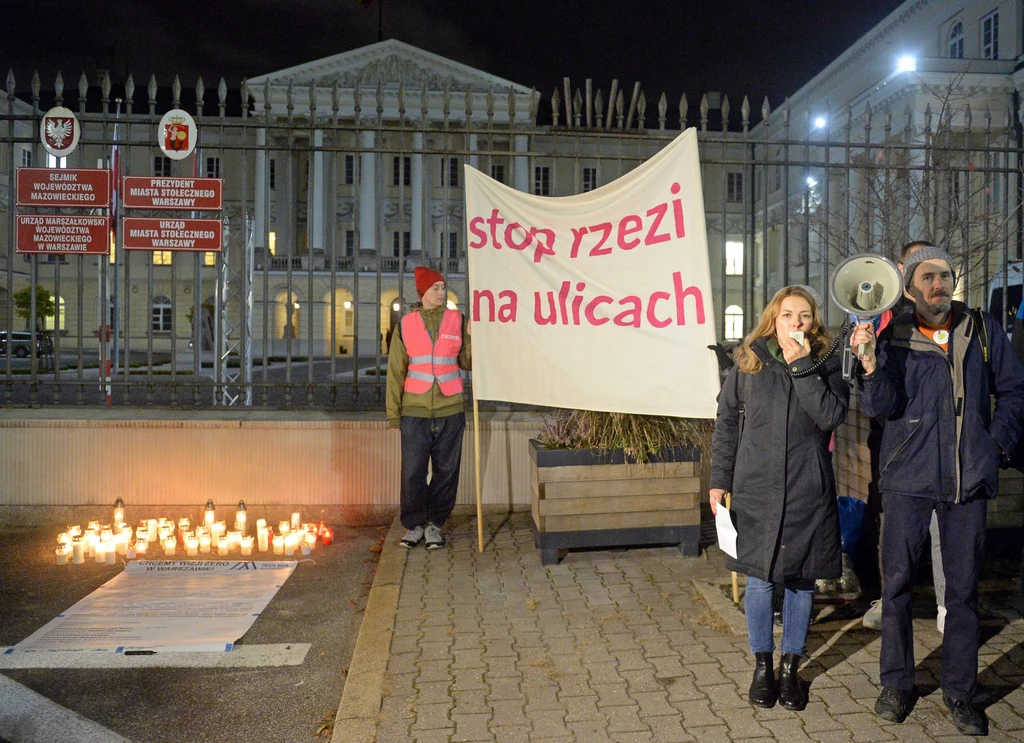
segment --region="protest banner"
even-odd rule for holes
[[[717,360],[708,346],[716,342],[707,243],[696,134],[689,129],[635,170],[596,190],[566,198],[539,197],[514,190],[466,166],[466,212],[471,293],[466,310],[472,320],[475,394],[477,398],[603,411],[709,418],[715,417],[719,381]]]

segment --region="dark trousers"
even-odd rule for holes
[[[432,419],[403,416],[400,423],[401,439],[401,523],[408,529],[424,525],[427,520],[440,527],[447,520],[455,506],[459,478],[463,436],[465,428],[465,415],[461,414]],[[431,480],[427,482],[428,462],[432,473]]]
[[[979,644],[978,585],[984,553],[987,500],[980,498],[958,504],[938,502],[931,499],[885,494],[882,544],[883,594],[882,642],[880,660],[881,685],[907,691],[912,690],[915,678],[911,593],[924,547],[927,542],[932,511],[937,513],[942,560],[946,582],[945,593],[946,614],[941,659],[941,688],[952,698],[964,701],[972,701],[977,681]]]

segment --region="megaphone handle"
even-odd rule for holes
[[[863,344],[858,344],[858,358],[862,357],[866,354],[867,350],[867,345],[862,343]],[[865,322],[872,322],[872,318],[865,318],[857,317],[857,324]]]

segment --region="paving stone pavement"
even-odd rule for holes
[[[740,741],[962,741],[946,713],[938,686],[941,636],[924,600],[915,618],[915,648],[921,697],[906,722],[895,726],[875,717],[880,634],[860,625],[860,607],[817,604],[801,675],[810,685],[808,707],[802,712],[756,709],[745,699],[753,664],[741,611],[732,602],[722,552],[712,547],[700,558],[684,558],[673,548],[572,551],[556,566],[542,566],[527,513],[487,515],[485,552],[477,552],[476,520],[458,511],[449,524],[449,546],[437,551],[399,548],[400,524],[390,532],[372,593],[398,587],[390,610],[366,613],[346,687],[365,684],[360,668],[374,665],[370,655],[360,658],[360,646],[376,646],[380,662],[387,663],[379,684],[379,701],[360,711],[342,700],[333,741],[392,743],[522,743],[650,743]],[[1024,741],[1024,605],[1011,579],[1003,578],[982,583],[981,704],[987,707],[993,741]]]

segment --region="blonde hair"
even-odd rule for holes
[[[761,338],[771,338],[776,336],[775,322],[781,309],[782,300],[791,297],[798,297],[807,301],[811,309],[812,317],[812,326],[807,336],[811,349],[811,356],[816,360],[825,353],[832,341],[832,336],[823,324],[819,308],[815,299],[804,287],[797,285],[790,285],[779,290],[764,308],[759,325],[745,337],[743,343],[734,351],[734,360],[739,370],[751,374],[758,374],[763,367],[763,362],[752,349],[753,342]]]

